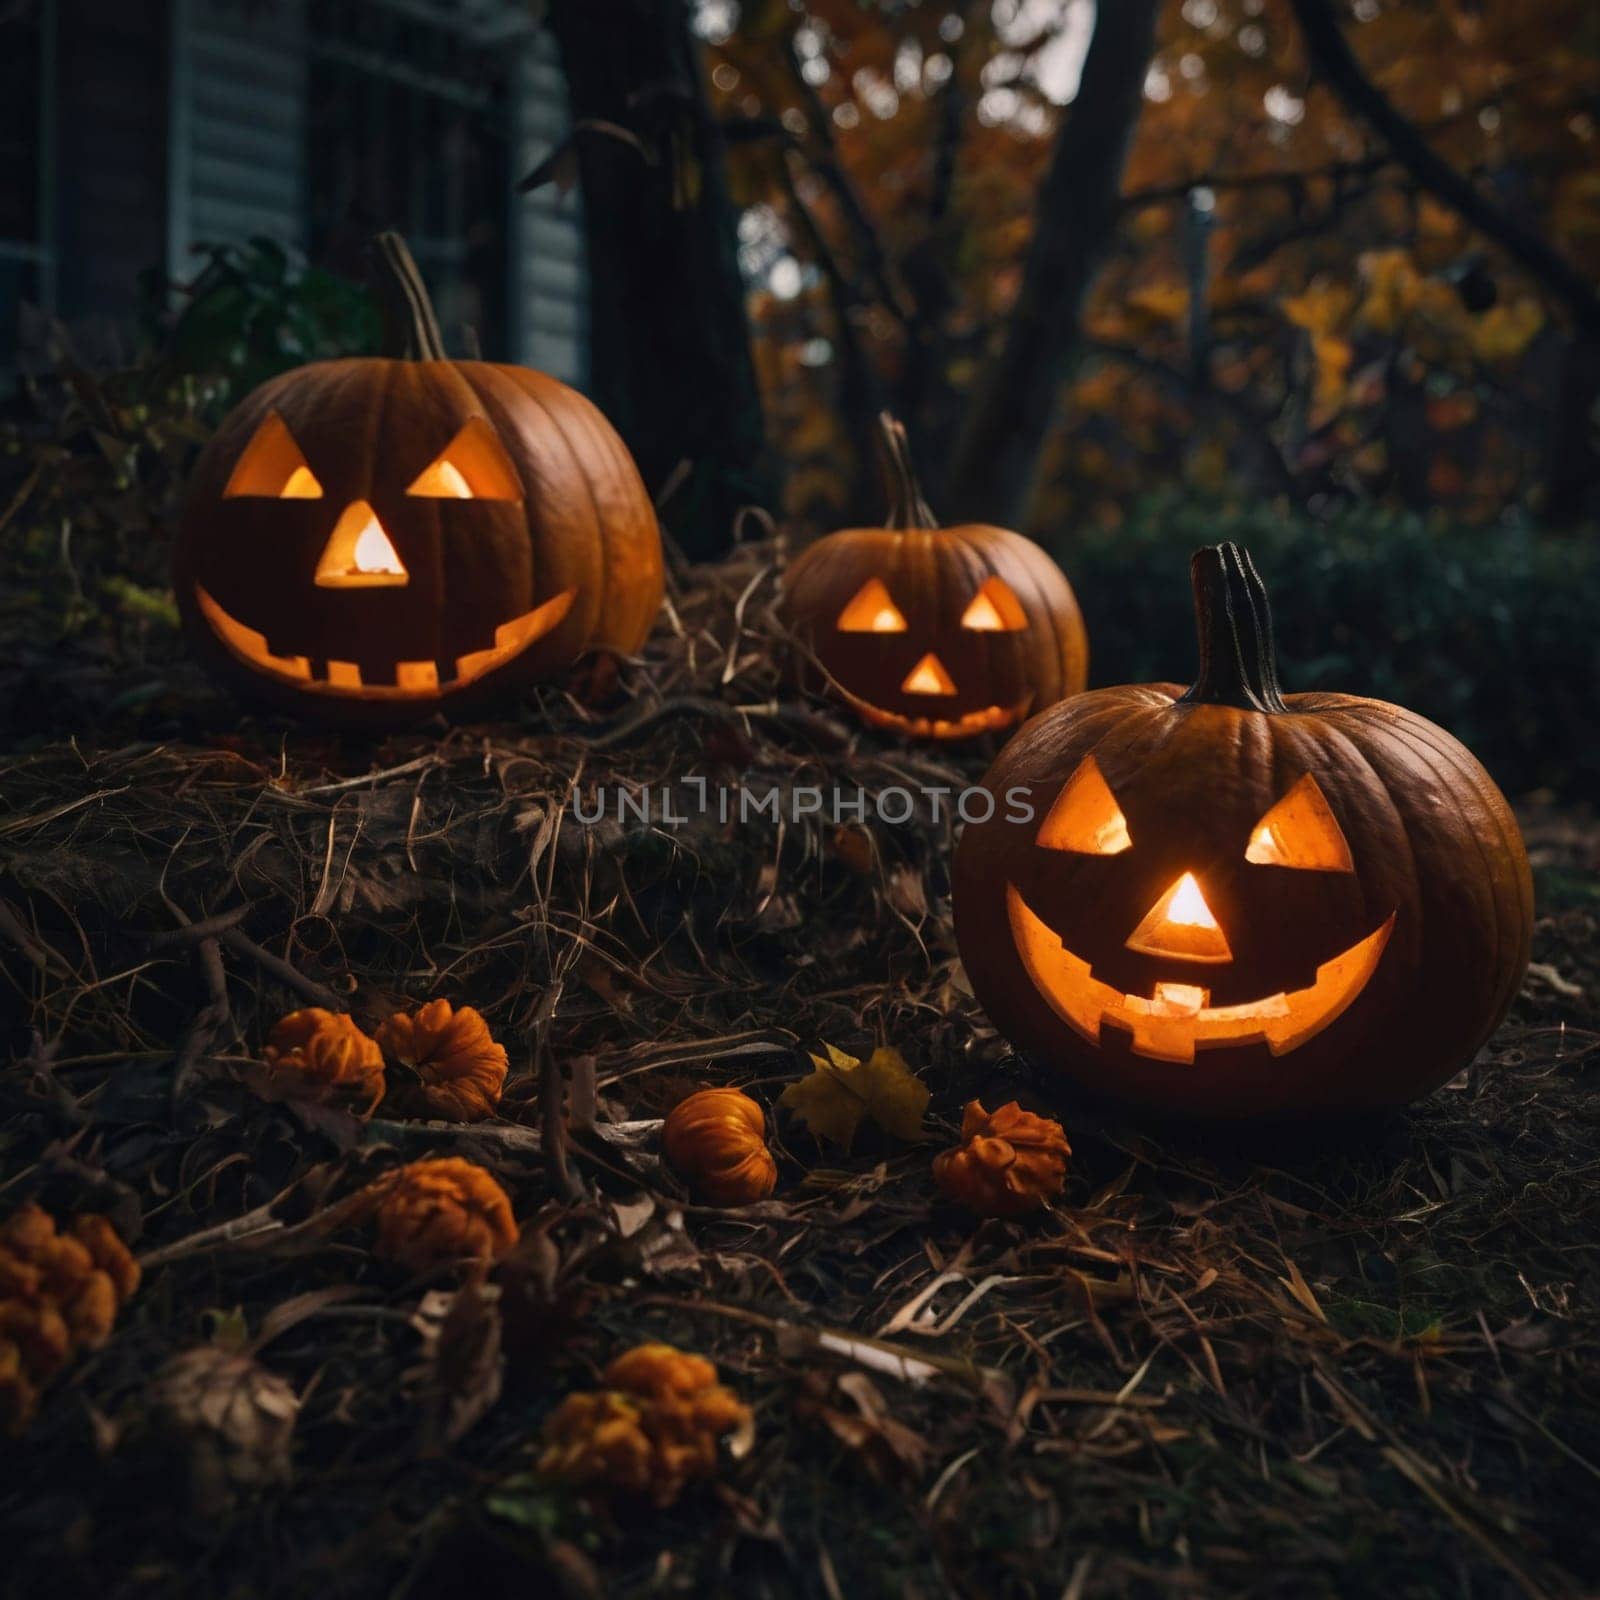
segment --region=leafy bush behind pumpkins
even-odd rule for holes
[[[193,459],[229,407],[264,380],[310,361],[376,350],[380,323],[376,304],[363,286],[294,261],[273,241],[258,237],[245,245],[197,246],[205,265],[184,288],[173,313],[165,280],[149,273],[142,282],[138,357],[115,371],[96,370],[80,357],[66,328],[45,322],[43,346],[53,368],[30,378],[0,416],[0,633],[24,635],[36,647],[54,637],[92,633],[115,655],[137,658],[178,622],[166,587],[170,535]]]
[[[1523,525],[1464,530],[1412,515],[1361,510],[1324,523],[1284,515],[1268,505],[1212,506],[1173,494],[1141,501],[1121,528],[1065,533],[1051,544],[1074,584],[1090,628],[1090,687],[1140,681],[1190,681],[1197,661],[1187,558],[1200,545],[1231,539],[1249,548],[1271,592],[1281,675],[1287,691],[1330,690],[1372,696],[1404,705],[1439,723],[1467,744],[1513,796],[1546,786],[1569,798],[1600,797],[1600,561],[1592,537],[1539,533]]]

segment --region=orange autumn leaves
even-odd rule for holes
[[[19,1433],[33,1416],[41,1388],[78,1353],[99,1348],[108,1339],[118,1313],[140,1283],[140,1268],[106,1218],[92,1214],[79,1215],[65,1231],[37,1204],[21,1206],[0,1228],[0,1428]]]
[[[289,1013],[273,1026],[261,1055],[272,1091],[342,1105],[369,1116],[389,1091],[385,1059],[402,1064],[415,1075],[414,1097],[428,1114],[449,1120],[478,1121],[496,1114],[508,1069],[507,1051],[494,1040],[483,1016],[469,1005],[457,1008],[441,997],[412,1012],[398,1012],[381,1023],[373,1036],[366,1033],[348,1015],[310,1007]]]

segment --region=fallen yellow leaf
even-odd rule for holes
[[[817,1138],[825,1138],[848,1150],[864,1117],[892,1136],[910,1142],[920,1138],[923,1118],[931,1093],[913,1074],[901,1054],[892,1047],[879,1047],[864,1062],[824,1043],[825,1056],[811,1055],[816,1070],[784,1091],[779,1102],[794,1111]]]

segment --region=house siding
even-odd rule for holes
[[[296,249],[305,243],[304,203],[306,70],[304,0],[172,0],[172,124],[169,155],[168,267],[173,276],[187,279],[200,266],[193,254],[198,245],[242,242],[259,233]]]
[[[511,229],[515,359],[581,387],[587,378],[588,314],[585,245],[578,191],[560,194],[552,184],[527,195],[513,195]],[[513,173],[519,178],[534,169],[566,135],[570,122],[566,87],[553,37],[543,29],[525,39],[517,61],[513,100]]]

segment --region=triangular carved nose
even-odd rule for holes
[[[1153,905],[1126,942],[1127,948],[1142,953],[1201,963],[1224,963],[1233,960],[1227,939],[1204,898],[1199,883],[1192,872],[1185,872]]]
[[[955,683],[934,652],[929,652],[918,662],[902,683],[902,692],[909,694],[939,696],[950,696],[957,692]]]
[[[318,587],[370,587],[403,586],[409,582],[409,576],[399,555],[370,504],[363,499],[349,505],[341,515],[320,556],[314,580]]]

